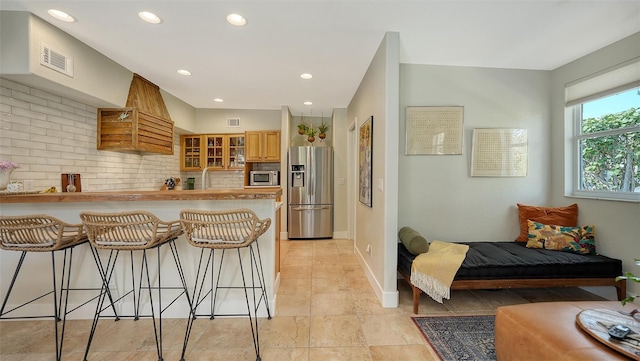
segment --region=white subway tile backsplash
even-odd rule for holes
[[[40,190],[53,186],[61,188],[61,173],[81,173],[82,191],[137,190],[159,190],[165,179],[171,176],[180,177],[179,166],[179,134],[174,137],[174,155],[139,154],[97,150],[97,111],[95,107],[5,79],[0,79],[0,130],[0,159],[12,160],[21,166],[12,173],[12,179],[24,181],[24,190]]]
[[[46,106],[46,101],[45,99],[22,92],[21,91],[13,90],[11,96],[16,99],[26,101],[24,102],[30,103],[31,106],[36,105],[41,105]]]
[[[59,106],[63,105],[61,103],[62,99],[61,97],[50,93],[45,91],[42,91],[38,89],[34,88],[30,88],[29,91],[30,94],[36,97],[44,99],[48,101],[47,103],[49,107],[57,109],[61,109],[60,108],[56,106],[51,106],[54,104],[58,104]],[[71,108],[73,107],[68,107]]]

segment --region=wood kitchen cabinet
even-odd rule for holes
[[[203,166],[207,167],[212,170],[243,170],[245,161],[245,138],[244,134],[218,134],[214,135],[203,135],[204,144],[202,145],[207,149],[204,153],[204,161]]]
[[[280,162],[281,159],[280,154],[280,131],[245,131],[246,147],[246,162]]]
[[[195,171],[202,170],[202,135],[181,135],[181,171]]]
[[[245,159],[245,139],[244,134],[218,134],[196,135],[181,135],[181,150],[182,154],[181,161],[181,171],[200,171],[206,168],[213,170],[243,170]]]

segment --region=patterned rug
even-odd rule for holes
[[[411,318],[429,343],[440,357],[444,361],[474,360],[479,361],[492,361],[496,360],[494,341],[494,336],[495,316],[491,315],[485,315],[481,316],[450,316],[416,317]]]

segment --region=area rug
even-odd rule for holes
[[[481,316],[444,316],[422,317],[413,317],[412,319],[427,341],[433,348],[443,361],[473,360],[480,361],[492,361],[496,360],[494,341],[495,315],[483,315]]]

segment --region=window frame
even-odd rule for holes
[[[573,150],[572,154],[574,159],[573,166],[573,174],[572,195],[576,197],[594,199],[640,202],[640,192],[602,191],[585,190],[581,189],[581,185],[583,170],[582,154],[580,146],[580,142],[585,139],[596,138],[630,132],[640,132],[640,126],[635,126],[584,134],[582,131],[582,105],[586,102],[596,100],[591,99],[571,106],[573,119],[572,120],[573,125],[572,144]],[[602,96],[602,98],[613,95],[620,92],[619,90]],[[628,89],[627,90],[635,88],[635,86]]]

